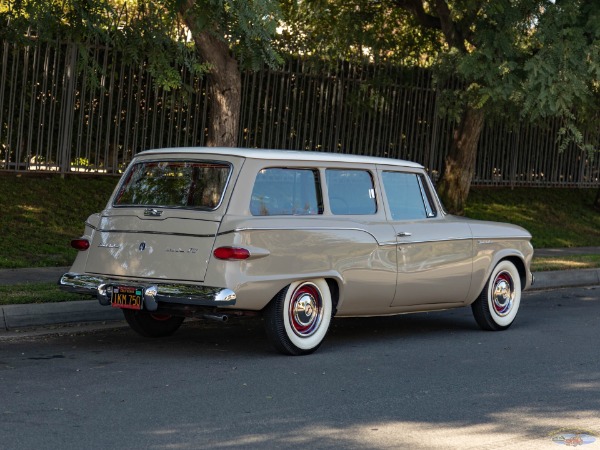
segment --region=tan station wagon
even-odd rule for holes
[[[83,236],[71,242],[80,251],[72,267],[58,282],[66,290],[95,295],[103,306],[121,308],[130,327],[144,336],[157,337],[174,333],[187,316],[225,321],[229,317],[262,314],[269,339],[278,351],[294,355],[313,353],[323,342],[333,317],[388,315],[471,306],[478,325],[485,330],[504,330],[514,322],[523,292],[533,281],[530,264],[533,252],[530,233],[515,225],[471,220],[446,214],[423,167],[409,161],[327,153],[223,148],[176,148],[142,152],[131,162],[103,212],[89,216]]]

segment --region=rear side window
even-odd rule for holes
[[[375,214],[377,210],[372,175],[367,170],[333,169],[328,169],[326,172],[326,179],[328,191],[328,196],[331,212],[337,215],[362,215]]]
[[[114,206],[146,206],[177,207],[207,210],[214,210],[220,205],[231,168],[230,164],[221,162],[157,161],[149,161],[136,163],[130,170],[114,202]]]
[[[393,220],[414,220],[423,219],[436,216],[436,212],[434,207],[423,176],[418,174],[398,172],[383,172],[383,181],[386,194]]]
[[[286,215],[311,215],[322,214],[323,210],[319,174],[317,170],[309,169],[279,168],[268,168],[260,171],[257,175],[252,193],[250,207],[251,214],[257,216]]]

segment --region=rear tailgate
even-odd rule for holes
[[[94,233],[90,249],[92,253],[88,259],[86,269],[87,273],[143,278],[163,279],[200,282],[204,280],[208,261],[220,222],[215,220],[203,220],[197,217],[207,213],[186,211],[183,218],[181,212],[166,210],[162,213],[168,217],[157,219],[144,218],[143,210],[134,215],[131,210],[122,215],[105,216],[101,218],[100,225]],[[188,217],[195,214],[196,218]]]

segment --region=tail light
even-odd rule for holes
[[[250,257],[250,253],[248,249],[237,247],[219,247],[213,251],[213,255],[218,259],[225,260],[244,260]]]
[[[90,244],[88,240],[83,238],[78,238],[80,239],[73,239],[71,242],[71,247],[79,251],[84,251],[89,249],[90,245]]]

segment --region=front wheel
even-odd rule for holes
[[[145,337],[164,337],[172,335],[181,325],[184,321],[184,317],[180,317],[163,314],[157,314],[132,310],[122,309],[127,322],[132,329],[139,334]]]
[[[483,330],[497,331],[506,329],[513,323],[519,308],[521,297],[521,282],[519,272],[513,263],[507,260],[503,260],[495,267],[479,297],[472,305],[472,310],[477,323]]]
[[[309,354],[317,350],[321,344],[329,328],[333,311],[331,294],[327,282],[323,279],[294,282],[278,293],[265,309],[264,316],[266,332],[274,347],[281,353],[295,356]]]

